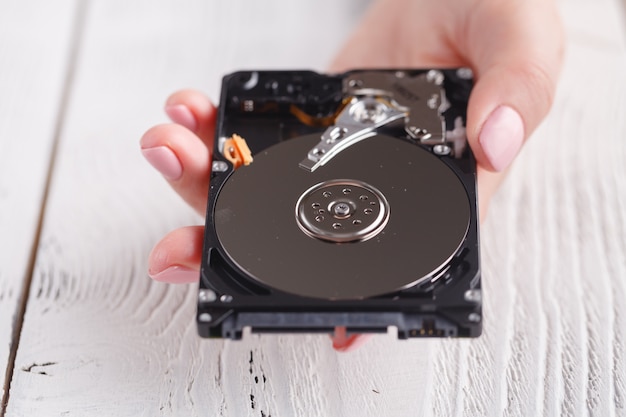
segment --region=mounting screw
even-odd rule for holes
[[[477,303],[481,303],[482,297],[481,290],[473,289],[469,289],[471,290],[467,290],[464,294],[464,299],[469,302]]]
[[[214,161],[212,164],[212,172],[225,172],[228,168],[228,166],[226,162],[222,161]]]
[[[427,101],[427,105],[430,109],[434,110],[438,108],[439,104],[439,95],[435,94],[433,94]]]
[[[198,300],[203,303],[216,301],[217,297],[216,293],[212,290],[208,289],[200,289],[198,295]]]
[[[452,151],[450,147],[447,145],[438,144],[438,145],[433,146],[433,151],[436,155],[443,156],[450,155]]]
[[[203,313],[198,316],[198,320],[202,322],[211,322],[212,320],[212,316],[208,313]]]
[[[225,294],[221,296],[220,299],[221,302],[228,303],[232,301],[233,299],[233,297],[231,295]]]
[[[417,139],[421,139],[427,136],[428,135],[428,131],[426,129],[420,128],[416,126],[409,126],[408,129],[409,133],[415,138]]]
[[[444,76],[442,72],[437,70],[431,70],[427,72],[426,77],[427,81],[439,86],[443,84],[444,78]]]
[[[246,112],[253,112],[254,110],[254,101],[252,100],[244,100],[243,103],[243,110]]]
[[[475,323],[480,322],[481,318],[481,316],[477,313],[472,313],[468,315],[468,320]]]
[[[473,73],[471,69],[469,68],[459,68],[456,73],[459,78],[463,79],[468,80],[473,78]]]

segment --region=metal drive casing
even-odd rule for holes
[[[482,325],[475,163],[465,136],[466,107],[472,82],[468,69],[365,70],[330,76],[307,71],[244,71],[224,77],[218,117],[209,196],[197,316],[200,336],[239,339],[247,326],[254,332],[331,332],[340,325],[350,332],[386,332],[391,325],[397,327],[399,338],[426,336],[479,336]],[[249,165],[236,165],[227,144],[234,134],[244,138],[253,158]]]

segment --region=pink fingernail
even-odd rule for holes
[[[524,138],[524,126],[521,116],[515,110],[508,106],[502,105],[495,109],[484,124],[479,136],[479,142],[488,160],[496,171],[501,171],[505,169],[510,165],[520,149]]]
[[[186,106],[181,104],[175,105],[169,105],[165,107],[165,111],[172,121],[181,125],[185,127],[194,132],[196,131],[197,127],[197,122],[193,114],[190,109]]]
[[[142,153],[151,165],[155,168],[167,179],[171,181],[177,180],[182,176],[183,168],[178,158],[170,148],[166,146],[158,146],[158,147],[142,149]]]
[[[172,266],[158,273],[154,274],[149,273],[150,277],[156,281],[170,283],[174,284],[193,283],[199,281],[199,272],[182,266]]]

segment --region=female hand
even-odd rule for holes
[[[331,71],[342,71],[353,68],[413,68],[466,66],[472,68],[476,83],[469,102],[467,126],[468,139],[477,160],[478,186],[481,220],[485,218],[491,197],[502,180],[504,173],[528,137],[546,115],[551,105],[562,61],[564,40],[556,5],[552,0],[513,1],[509,0],[379,0],[372,5],[331,66]],[[200,214],[205,214],[211,163],[211,155],[216,109],[209,99],[196,91],[186,90],[174,94],[167,100],[165,111],[175,124],[159,125],[147,131],[141,139],[141,146],[144,156],[166,179],[175,190]],[[198,280],[203,238],[203,226],[175,229],[156,244],[149,258],[149,275],[155,280],[172,283],[192,283]],[[361,344],[366,338],[357,335],[347,336],[344,329],[337,329],[332,344],[337,350],[350,350]]]

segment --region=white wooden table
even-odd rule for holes
[[[623,5],[616,0],[563,0],[561,7],[569,38],[565,68],[553,111],[525,148],[496,199],[482,233],[485,303],[485,334],[477,340],[396,340],[393,335],[381,335],[353,354],[333,352],[327,336],[254,335],[238,342],[199,339],[194,324],[196,285],[173,286],[152,282],[146,275],[146,258],[154,242],[173,227],[202,223],[140,156],[138,141],[144,129],[165,120],[161,106],[169,93],[184,86],[198,88],[217,98],[221,75],[234,70],[260,68],[307,68],[323,70],[365,7],[357,2],[246,2],[80,0],[6,0],[0,4],[0,370],[6,369],[1,416],[441,416],[626,415],[626,36]]]

